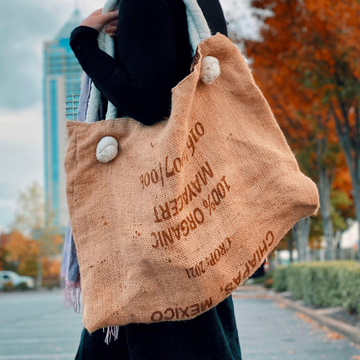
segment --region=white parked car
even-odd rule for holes
[[[20,286],[20,284],[25,284],[27,288],[32,289],[36,288],[35,287],[35,281],[32,277],[28,276],[21,276],[16,273],[12,271],[8,271],[4,270],[5,271],[0,271],[0,290],[4,290],[5,286],[5,284],[10,283],[11,283],[14,289]]]

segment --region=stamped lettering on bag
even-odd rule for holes
[[[215,176],[214,172],[209,162],[205,161],[200,167],[193,179],[186,184],[182,193],[169,200],[164,203],[153,206],[154,214],[154,222],[160,224],[180,215],[189,204],[194,200],[200,197],[200,205],[193,210],[186,213],[178,223],[159,230],[150,234],[153,240],[152,246],[154,249],[165,248],[188,236],[190,232],[195,230],[204,223],[207,216],[211,217],[230,191],[231,187],[224,174],[218,181],[209,191],[208,186],[209,181]],[[204,268],[201,262],[196,269],[198,273],[204,273]]]
[[[140,175],[140,181],[143,190],[152,184],[162,183],[161,184],[164,188],[166,179],[180,173],[183,169],[190,156],[194,156],[196,149],[196,145],[204,134],[205,132],[204,127],[201,122],[197,122],[194,126],[189,132],[186,143],[187,149],[181,156],[171,160],[166,156],[163,164],[159,161],[159,167],[151,170]]]
[[[194,277],[200,276],[206,272],[207,267],[211,266],[215,266],[221,259],[229,250],[231,246],[231,241],[229,237],[226,237],[226,238],[215,250],[210,253],[208,257],[207,257],[194,266],[188,269],[185,269],[188,277],[190,280],[193,276]]]
[[[230,295],[235,288],[239,286],[241,282],[249,277],[251,268],[253,269],[258,268],[261,264],[264,258],[264,256],[267,252],[269,248],[274,242],[275,238],[273,232],[270,230],[268,230],[265,236],[265,239],[262,240],[263,246],[259,245],[257,250],[253,254],[244,264],[246,270],[240,270],[232,280],[233,281],[220,288],[220,292],[225,291],[226,295]]]
[[[192,318],[192,317],[208,310],[212,307],[212,299],[211,297],[199,303],[194,304],[184,307],[168,308],[162,311],[160,310],[153,312],[151,316],[151,322],[156,322],[174,320],[184,320]]]
[[[155,218],[154,222],[159,223],[168,220],[172,217],[177,215],[183,210],[185,205],[187,205],[202,192],[202,185],[206,186],[208,184],[208,180],[214,176],[211,168],[207,160],[195,176],[195,181],[191,181],[184,187],[184,191],[179,195],[163,204],[158,205],[154,207],[154,214]]]

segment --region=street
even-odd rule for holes
[[[259,291],[250,286],[244,286],[233,295],[243,360],[308,360],[360,360],[360,346],[356,346],[338,334],[324,330],[305,317],[269,299],[266,292]],[[0,360],[74,359],[82,329],[81,316],[70,309],[63,308],[61,291],[13,293],[0,294]]]
[[[64,308],[62,301],[62,293],[59,291],[43,292],[12,293],[0,294],[0,307],[1,311],[0,320],[0,360],[57,359],[74,359],[82,328],[81,315],[75,313],[73,310]]]

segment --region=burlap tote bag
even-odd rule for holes
[[[211,36],[210,30],[196,0],[184,0],[187,7],[190,38],[195,53],[191,73],[172,89],[172,111],[170,116],[148,127],[129,117],[82,123],[67,121],[68,145],[65,163],[67,178],[67,197],[81,274],[84,325],[90,333],[101,328],[136,323],[189,320],[217,305],[253,274],[283,237],[301,218],[316,214],[319,207],[319,199],[316,184],[301,172],[297,162],[263,95],[255,84],[249,68],[241,53],[231,40],[219,32]]]

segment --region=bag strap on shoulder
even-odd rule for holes
[[[188,21],[188,28],[190,41],[192,48],[192,56],[194,57],[199,43],[206,39],[211,37],[211,31],[202,10],[196,0],[183,0],[186,6],[187,17]],[[92,123],[97,121],[99,108],[101,101],[101,93],[92,82],[91,88],[91,92],[86,117],[86,123]],[[99,48],[104,51],[110,56],[114,57],[114,40],[106,32],[103,28],[98,37]],[[113,11],[120,7],[122,0],[108,0],[103,8],[102,13]],[[117,118],[117,109],[109,100],[105,120]]]

